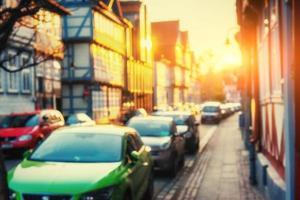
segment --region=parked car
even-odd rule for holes
[[[125,112],[123,115],[121,120],[123,124],[127,124],[129,120],[133,117],[140,116],[148,116],[148,115],[147,111],[143,108],[140,108],[136,109],[131,109]]]
[[[141,137],[144,143],[151,147],[151,154],[154,161],[154,165],[155,169],[162,170],[167,170],[171,176],[175,176],[177,173],[180,167],[184,166],[185,157],[184,152],[184,144],[185,146],[184,138],[177,133],[176,125],[172,118],[168,117],[146,116],[148,117],[134,117],[128,122],[128,126],[133,128],[137,130]]]
[[[232,114],[231,111],[230,107],[226,104],[221,104],[221,107],[220,105],[222,119],[224,119],[228,117]]]
[[[75,113],[77,114],[72,114],[68,116],[65,117],[66,121],[66,125],[71,126],[91,126],[96,125],[96,122],[90,118],[87,114],[83,113]]]
[[[54,131],[38,148],[31,153],[27,153],[25,159],[14,169],[9,171],[8,178],[11,196],[15,196],[17,200],[54,199],[89,200],[91,199],[112,200],[134,199],[139,200],[143,198],[152,199],[153,187],[152,161],[150,153],[150,148],[144,145],[139,136],[134,129],[119,126],[107,125],[87,127],[68,127]]]
[[[138,108],[140,109],[136,109],[134,112],[134,116],[147,116],[148,115],[147,111],[143,108]]]
[[[215,123],[219,123],[221,120],[222,119],[221,104],[220,102],[208,102],[204,104],[202,108],[202,114],[201,119],[202,123],[208,123],[210,122]]]
[[[5,151],[22,151],[33,148],[43,140],[54,130],[63,126],[64,126],[65,122],[62,114],[57,110],[42,110],[40,111],[29,112],[19,113],[14,113],[4,116],[0,124],[0,147]]]
[[[182,135],[185,139],[185,148],[188,152],[192,153],[196,153],[199,148],[199,144],[200,140],[198,127],[200,124],[198,120],[197,122],[195,115],[190,112],[178,111],[172,111],[168,112],[154,112],[153,115],[156,116],[172,117],[176,125],[176,126],[178,133]]]

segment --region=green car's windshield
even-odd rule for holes
[[[87,162],[117,162],[121,160],[122,154],[122,136],[105,134],[79,133],[54,133],[49,136],[33,153],[29,159],[32,160],[42,161],[63,162],[78,162],[82,163]]]
[[[171,131],[170,132],[170,127],[171,127],[169,123],[161,121],[157,121],[151,120],[152,121],[144,120],[133,120],[128,123],[128,126],[133,128],[137,130],[141,137],[142,136],[151,136],[158,137],[169,136]]]

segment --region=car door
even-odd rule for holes
[[[199,128],[195,117],[192,115],[190,117],[189,116],[190,120],[191,131],[193,134],[196,141],[199,137],[199,135],[198,128]]]
[[[140,196],[141,192],[142,194],[141,187],[143,183],[144,174],[143,163],[141,158],[142,156],[137,160],[135,162],[131,157],[131,153],[134,151],[136,151],[140,153],[138,148],[136,144],[132,135],[128,133],[127,140],[126,157],[127,161],[127,165],[128,165],[130,170],[129,174],[129,178],[131,179],[133,194],[137,196]]]
[[[140,159],[142,167],[141,170],[141,177],[140,175],[141,180],[139,181],[141,181],[140,188],[141,186],[141,191],[145,192],[146,188],[147,188],[148,182],[152,172],[152,162],[151,158],[150,151],[147,151],[146,147],[136,132],[132,132],[132,137],[138,149],[138,151],[140,155]]]
[[[171,128],[172,138],[172,143],[173,149],[174,147],[176,151],[179,156],[182,154],[184,154],[184,150],[185,140],[182,135],[178,134],[177,131],[176,125],[174,121],[171,123],[170,130]]]

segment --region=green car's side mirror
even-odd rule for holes
[[[33,150],[31,149],[28,150],[23,153],[23,158],[27,158],[32,154]]]
[[[132,151],[130,155],[131,155],[131,159],[136,162],[137,161],[140,159],[140,156],[138,152],[136,151]]]
[[[149,146],[145,146],[145,151],[149,153],[150,151],[151,153],[151,147]]]

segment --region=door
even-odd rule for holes
[[[143,183],[144,176],[143,167],[143,162],[141,161],[141,157],[143,156],[140,156],[138,160],[134,160],[131,156],[131,154],[133,151],[137,151],[138,153],[138,148],[135,143],[133,137],[130,135],[128,135],[127,140],[126,156],[128,168],[132,171],[129,173],[129,177],[131,180],[132,185],[132,189],[133,195],[135,195],[137,197],[141,195],[142,191],[141,190],[141,186]]]

